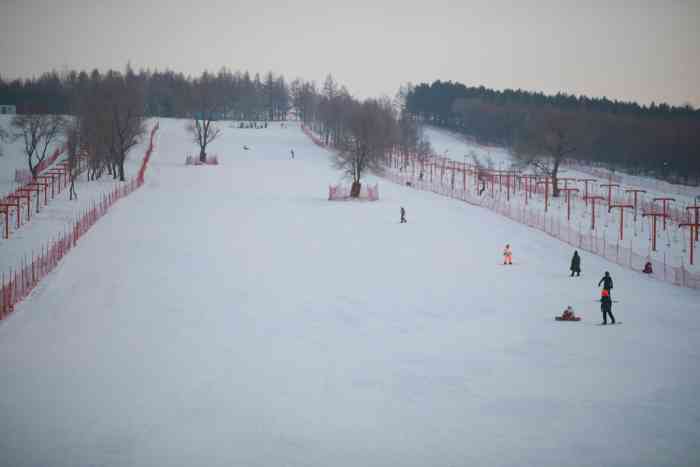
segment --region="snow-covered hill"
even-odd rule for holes
[[[581,278],[567,277],[572,249],[540,233],[477,207],[379,180],[380,202],[328,202],[327,187],[339,178],[330,165],[330,153],[312,144],[296,126],[251,130],[227,128],[211,150],[219,155],[220,166],[184,167],[185,154],[195,152],[180,120],[161,120],[158,145],[143,188],[121,201],[87,234],[51,276],[0,326],[0,418],[5,429],[0,437],[0,466],[189,466],[193,465],[322,466],[453,466],[697,465],[700,461],[700,405],[697,398],[700,331],[700,292],[653,281],[583,253]],[[597,283],[605,269],[614,277],[613,311],[621,325],[601,327]],[[584,319],[578,323],[558,323],[552,319],[570,304]],[[515,266],[502,266],[500,252],[505,243],[513,245]],[[406,207],[408,224],[399,224],[399,206]]]

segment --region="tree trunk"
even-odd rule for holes
[[[31,157],[29,160],[29,166],[30,172],[32,176],[33,180],[36,180],[37,175],[38,177],[37,168],[38,164],[34,166],[33,166],[31,162]]]
[[[125,175],[124,164],[125,158],[122,158],[119,162],[118,168],[119,170],[119,180],[123,182],[125,181]]]
[[[558,171],[561,160],[561,157],[555,157],[554,164],[552,172],[552,197],[559,197],[560,191],[558,185]]]
[[[361,189],[361,183],[358,181],[354,181],[351,187],[350,197],[354,198],[359,198]]]
[[[199,159],[201,163],[206,163],[206,156],[205,147],[200,148],[200,152]]]

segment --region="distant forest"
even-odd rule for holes
[[[545,172],[556,179],[559,162],[568,159],[586,161],[638,174],[650,175],[678,182],[697,185],[700,180],[700,110],[689,106],[675,107],[664,104],[641,106],[635,103],[560,94],[549,96],[542,93],[513,90],[499,91],[483,87],[468,87],[460,83],[437,81],[400,88],[401,109],[396,108],[395,120],[406,128],[413,122],[423,122],[461,132],[478,142],[508,147],[525,163],[540,164]],[[315,83],[297,79],[288,84],[283,76],[269,72],[263,75],[223,68],[217,73],[205,72],[195,78],[172,71],[132,70],[128,65],[124,72],[76,71],[46,73],[31,79],[0,80],[0,104],[16,105],[19,114],[78,114],[81,101],[106,81],[119,76],[141,96],[139,107],[145,117],[161,117],[254,120],[285,120],[292,108],[307,123],[321,123],[326,141],[339,144],[350,109],[356,102],[344,88],[338,88],[330,76],[319,90]],[[552,166],[542,167],[542,160],[554,161]]]
[[[261,77],[258,73],[251,77],[249,72],[233,72],[225,68],[216,73],[204,73],[198,77],[192,77],[172,71],[134,71],[128,66],[123,75],[138,86],[143,93],[145,116],[182,118],[191,117],[192,109],[190,102],[198,80],[204,79],[212,82],[221,105],[222,117],[246,120],[276,120],[285,119],[290,105],[290,90],[283,76],[277,76],[270,72]],[[94,71],[47,72],[36,78],[5,81],[0,76],[0,104],[15,105],[18,113],[75,114],[74,104],[94,85],[115,72],[111,70],[103,73]]]
[[[700,109],[693,109],[690,105],[675,107],[664,104],[641,106],[637,103],[614,101],[604,98],[593,98],[563,94],[551,95],[510,89],[499,91],[483,87],[468,87],[460,83],[436,81],[431,84],[424,83],[402,89],[406,111],[420,121],[464,133],[478,142],[511,148],[516,154],[526,159],[538,151],[547,155],[599,163],[612,168],[697,184],[700,176]]]

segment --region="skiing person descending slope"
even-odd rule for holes
[[[291,155],[291,159],[294,159],[295,157],[294,151],[292,148],[290,151]]]
[[[612,306],[612,301],[610,295],[609,290],[604,288],[601,292],[601,311],[603,314],[603,325],[607,325],[607,315],[609,315],[611,319],[611,324],[615,324],[615,319],[613,315],[611,310]]]
[[[581,271],[580,266],[580,261],[581,263],[580,257],[577,251],[575,249],[571,262],[570,271],[571,269],[571,277],[573,277],[575,272],[578,278],[579,275],[580,276]]]
[[[503,265],[507,265],[505,264],[512,265],[512,252],[511,248],[509,244],[506,244],[506,245],[503,252],[504,260]]]
[[[401,207],[400,210],[400,217],[401,215],[400,223],[407,223],[407,221],[405,215],[406,213],[404,207]]]

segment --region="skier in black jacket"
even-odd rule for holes
[[[608,271],[606,271],[602,279],[599,281],[598,285],[599,287],[602,283],[603,285],[603,289],[608,291],[609,293],[613,287],[613,280]]]
[[[571,265],[570,267],[571,273],[571,277],[573,277],[575,272],[578,278],[579,275],[580,276],[581,271],[580,266],[581,259],[577,251],[574,251],[574,254],[571,261]]]

